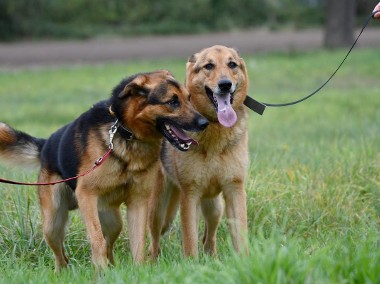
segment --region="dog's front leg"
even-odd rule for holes
[[[185,257],[198,257],[198,214],[197,212],[200,199],[197,195],[182,190],[180,198],[180,208],[182,228],[183,248]]]
[[[131,200],[127,204],[127,216],[128,232],[130,240],[130,247],[132,255],[133,261],[136,263],[142,263],[145,259],[145,245],[146,231],[148,215],[148,197],[143,199],[139,198],[136,200]]]
[[[217,229],[219,225],[221,218],[223,214],[223,209],[222,196],[220,195],[216,197],[208,199],[203,199],[201,202],[201,207],[203,215],[205,219],[205,223],[204,234],[203,239],[204,251],[210,255],[216,255],[217,250],[216,247],[216,239]]]
[[[248,255],[247,232],[247,220],[246,197],[246,193],[244,189],[243,182],[238,184],[233,184],[227,187],[223,192],[225,200],[226,212],[229,227],[231,232],[234,249],[238,252],[244,252]]]
[[[107,255],[107,250],[106,241],[102,233],[101,223],[100,223],[98,211],[98,196],[91,191],[86,189],[85,187],[81,187],[78,183],[78,187],[76,189],[76,194],[79,208],[82,214],[86,227],[88,235],[90,240],[92,253],[92,259],[94,264],[97,269],[101,268],[105,268],[108,264]]]

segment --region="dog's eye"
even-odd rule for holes
[[[180,104],[179,100],[177,95],[175,95],[166,103],[169,105],[173,107],[178,107]]]
[[[228,63],[228,67],[231,69],[234,69],[238,66],[235,62],[231,61]]]
[[[215,65],[213,63],[209,63],[204,66],[204,67],[206,70],[210,70],[214,69]]]

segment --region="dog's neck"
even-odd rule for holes
[[[121,124],[119,124],[117,131],[118,134],[125,140],[135,140],[136,138],[131,131],[127,129]]]
[[[120,119],[117,116],[112,110],[112,106],[109,107],[109,112],[111,116],[115,118],[115,122],[110,126],[109,131],[109,135],[111,135],[112,131],[114,135],[113,140],[113,149],[114,155],[118,156],[119,160],[123,160],[125,162],[129,164],[131,157],[137,156],[135,158],[137,164],[142,164],[151,163],[147,157],[154,157],[159,155],[159,150],[161,142],[161,139],[145,139],[141,137],[137,138],[135,134],[129,129],[122,124]],[[145,153],[142,155],[146,161],[137,161],[141,157],[141,153]],[[111,141],[111,136],[108,137]]]
[[[109,112],[111,116],[115,117],[115,125],[117,128],[117,132],[123,139],[128,140],[132,140],[137,138],[133,135],[132,131],[125,127],[121,122],[120,118],[116,116],[115,112],[112,109],[112,105],[110,105],[108,109]]]

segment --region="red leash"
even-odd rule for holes
[[[113,138],[119,126],[118,120],[116,120],[116,121],[111,127],[109,131],[109,139],[110,137],[109,147],[108,151],[101,157],[97,160],[95,162],[93,167],[89,169],[85,172],[73,177],[52,182],[41,182],[33,183],[19,182],[0,178],[0,183],[4,183],[18,185],[26,185],[37,186],[41,185],[41,186],[58,184],[77,179],[86,175],[90,173],[100,166],[109,156],[113,150]]]
[[[41,186],[49,185],[53,185],[63,183],[68,181],[77,179],[86,175],[92,172],[93,171],[98,167],[108,158],[112,151],[111,147],[109,150],[100,158],[96,161],[95,162],[93,167],[89,169],[85,172],[76,176],[52,182],[44,182],[30,183],[13,181],[0,178],[0,183],[4,183],[18,185],[27,185],[36,186],[43,185]]]

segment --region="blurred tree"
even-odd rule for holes
[[[368,15],[369,12],[373,12],[372,11],[376,5],[379,1],[380,0],[357,0],[357,2],[356,9],[358,14],[361,14]]]
[[[348,46],[352,44],[355,24],[355,0],[328,0],[326,8],[326,16],[324,44],[326,48],[336,48]]]
[[[84,38],[107,34],[116,35],[160,34],[197,33],[219,31],[227,31],[266,26],[273,28],[294,27],[299,28],[311,26],[320,26],[323,21],[324,14],[321,7],[326,0],[196,0],[189,1],[183,0],[168,0],[164,1],[150,0],[22,0],[0,0],[0,40],[7,40],[49,38]]]

